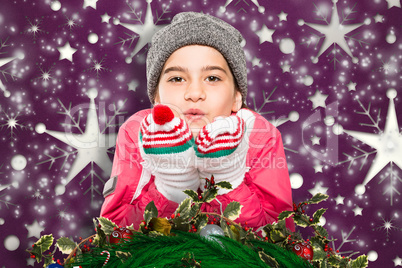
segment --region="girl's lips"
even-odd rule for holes
[[[201,110],[197,109],[188,109],[188,110],[184,112],[184,114],[187,120],[191,121],[195,121],[200,120],[205,117],[205,113]]]

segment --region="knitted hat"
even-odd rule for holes
[[[233,74],[242,95],[242,101],[245,102],[247,94],[247,69],[246,65],[245,54],[240,44],[243,38],[240,32],[232,26],[222,20],[212,16],[205,14],[193,12],[185,12],[175,15],[170,24],[157,32],[153,35],[150,49],[149,49],[146,62],[147,70],[147,88],[150,101],[154,103],[154,96],[161,72],[166,61],[175,50],[188,45],[204,45],[212,47],[218,50],[226,60]]]

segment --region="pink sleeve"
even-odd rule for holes
[[[138,146],[138,137],[139,127],[143,118],[149,114],[150,110],[145,110],[137,113],[132,116],[120,127],[116,143],[116,147],[111,175],[111,177],[105,185],[104,192],[105,199],[101,209],[100,216],[107,218],[119,225],[124,226],[133,224],[136,229],[143,218],[145,207],[149,202],[154,201],[159,212],[160,216],[165,216],[175,210],[178,204],[168,200],[161,194],[157,191],[150,173],[143,169],[141,164],[142,160]]]
[[[249,149],[247,161],[247,165],[250,169],[245,178],[245,182],[253,193],[257,194],[261,203],[262,208],[269,218],[276,221],[280,212],[287,210],[292,210],[293,206],[291,188],[284,149],[280,132],[270,123],[260,115],[256,115],[256,119],[254,124],[253,131],[250,136],[249,143]],[[294,223],[290,218],[287,222],[287,227],[294,232]]]

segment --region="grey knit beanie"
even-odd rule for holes
[[[243,38],[240,32],[232,26],[225,22],[215,17],[205,14],[193,12],[184,12],[175,15],[170,24],[157,32],[153,35],[150,48],[148,52],[146,61],[147,73],[147,88],[150,101],[154,104],[154,96],[161,72],[166,61],[173,52],[178,49],[187,45],[204,45],[212,47],[218,50],[226,60],[233,74],[242,95],[242,101],[245,102],[247,94],[247,69],[246,65],[245,54],[240,44]]]

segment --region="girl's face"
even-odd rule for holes
[[[240,109],[242,97],[240,92],[235,89],[235,85],[234,78],[228,65],[224,57],[215,49],[208,46],[194,45],[190,45],[181,48],[172,53],[166,62],[160,76],[156,96],[154,102],[169,105],[172,109],[176,116],[185,119],[189,126],[195,138],[198,134],[200,129],[207,124],[212,122],[218,116],[226,117],[231,115],[231,112],[236,112]]]

